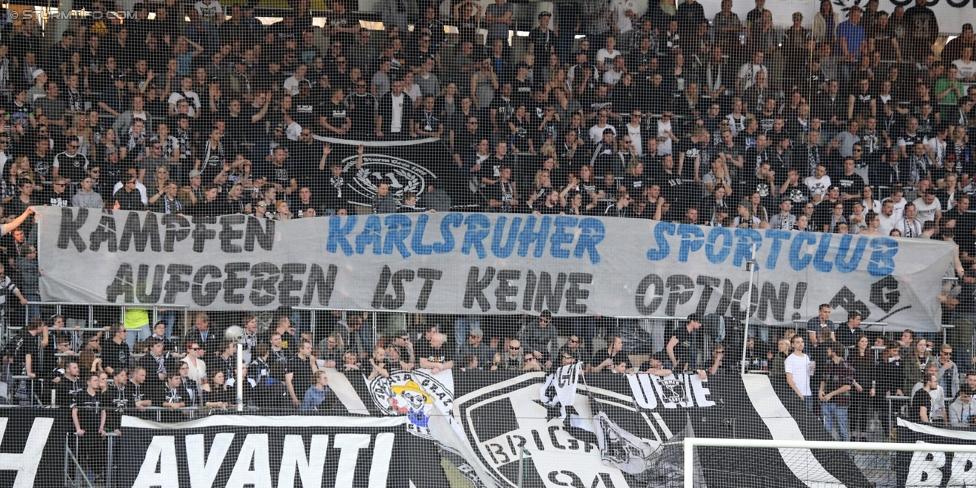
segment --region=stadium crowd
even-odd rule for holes
[[[603,215],[718,226],[939,239],[956,242],[959,285],[942,296],[947,321],[969,320],[976,312],[976,217],[969,211],[976,161],[968,142],[976,127],[969,119],[976,101],[976,38],[970,23],[946,45],[937,45],[938,21],[924,0],[884,13],[876,0],[840,11],[828,0],[811,20],[796,12],[791,27],[775,26],[763,0],[741,20],[724,0],[719,14],[707,20],[698,1],[662,1],[639,13],[631,0],[586,0],[539,13],[527,37],[513,36],[519,17],[514,5],[498,0],[484,8],[471,0],[451,3],[447,17],[429,0],[384,0],[378,4],[384,30],[369,30],[343,0],[330,0],[322,28],[304,0],[295,2],[280,21],[267,24],[255,17],[255,4],[223,6],[217,0],[133,4],[134,18],[114,18],[104,0],[91,0],[89,17],[73,20],[56,40],[29,21],[6,25],[0,41],[0,88],[9,91],[0,120],[0,199],[6,224],[36,205],[134,210],[205,216],[239,213],[279,220],[351,213],[465,210],[541,214]],[[56,404],[74,407],[77,434],[117,431],[119,409],[163,407],[172,419],[185,418],[185,407],[221,409],[233,404],[235,342],[223,339],[226,326],[241,325],[247,354],[248,404],[309,410],[334,406],[325,368],[376,377],[397,368],[543,370],[580,361],[591,371],[668,373],[676,368],[710,375],[736,372],[739,361],[723,361],[726,343],[705,343],[698,330],[708,318],[695,316],[668,332],[667,346],[634,365],[606,318],[586,318],[562,325],[573,334],[561,345],[551,317],[417,317],[392,324],[375,338],[367,315],[336,312],[313,322],[302,312],[282,311],[262,330],[253,315],[236,314],[197,312],[183,325],[174,311],[162,311],[153,325],[148,310],[128,308],[123,321],[89,333],[85,314],[66,307],[65,315],[42,319],[41,307],[27,307],[28,323],[6,347],[6,364],[29,381],[42,377]],[[897,343],[860,334],[854,312],[846,324],[833,325],[827,308],[805,334],[780,338],[774,347],[748,337],[750,359],[763,359],[780,394],[822,399],[827,418],[851,406],[851,426],[858,438],[885,394],[909,396],[914,388],[944,392],[918,418],[970,425],[972,326],[943,346],[907,332]],[[332,152],[341,145],[366,153],[365,143],[437,140],[446,160],[417,162],[447,170],[437,185],[395,199],[389,180],[373,180],[376,196],[368,205],[350,205],[350,183],[362,160],[347,166]],[[3,241],[3,298],[39,301],[35,225],[24,217]],[[805,338],[819,367],[812,380],[801,363]],[[607,349],[593,347],[600,328]]]

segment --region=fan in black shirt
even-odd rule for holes
[[[74,402],[71,406],[71,414],[75,433],[78,437],[78,449],[79,457],[83,456],[87,458],[88,469],[99,473],[102,463],[103,455],[99,437],[105,435],[106,412],[105,407],[112,403],[100,393],[99,386],[98,374],[89,374],[86,382],[87,388],[77,394]]]
[[[116,324],[110,328],[106,339],[102,340],[101,345],[101,357],[104,370],[110,374],[118,370],[127,368],[129,364],[130,352],[128,345],[125,341],[125,337],[126,333],[124,327],[120,324]]]
[[[112,383],[104,394],[105,396],[105,409],[108,411],[105,422],[105,431],[111,430],[117,435],[122,435],[122,415],[126,413],[126,409],[134,406],[130,396],[132,388],[127,389],[129,386],[129,376],[124,369],[117,372],[112,379]]]
[[[82,379],[79,375],[80,372],[78,362],[72,358],[67,363],[61,373],[51,380],[55,382],[54,390],[56,391],[55,401],[58,406],[67,407],[73,405],[77,394],[83,390],[84,383]]]
[[[288,392],[294,406],[299,408],[302,399],[298,395],[304,396],[307,389],[311,386],[314,373],[317,369],[314,358],[311,357],[312,347],[310,342],[303,341],[299,347],[298,353],[295,357],[290,359],[287,364],[288,371],[285,376],[285,381]]]

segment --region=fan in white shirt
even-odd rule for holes
[[[933,191],[929,191],[922,196],[918,198],[913,202],[917,215],[917,219],[924,223],[927,221],[934,220],[937,224],[941,219],[941,203],[935,195]]]

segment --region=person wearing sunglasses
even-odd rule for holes
[[[86,156],[79,152],[80,143],[77,137],[72,137],[67,139],[65,151],[58,154],[54,157],[52,168],[53,174],[57,177],[62,177],[71,183],[77,183],[86,176],[86,171],[89,165],[89,161]]]
[[[524,362],[525,357],[522,352],[521,341],[512,339],[504,349],[496,353],[493,359],[491,369],[493,371],[499,370],[508,371],[519,371],[523,370]]]
[[[521,344],[525,347],[525,352],[531,352],[535,358],[539,361],[542,368],[547,370],[552,367],[556,353],[558,349],[558,332],[551,322],[553,318],[552,313],[548,310],[543,310],[537,320],[525,326],[520,335]]]

